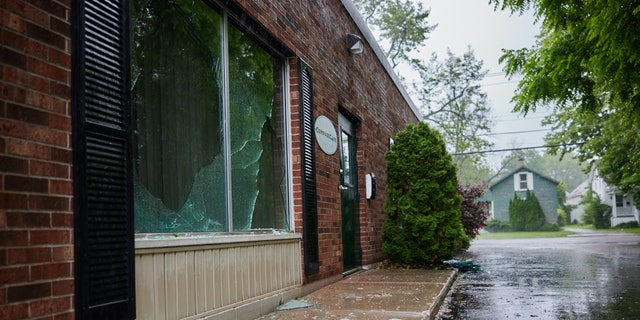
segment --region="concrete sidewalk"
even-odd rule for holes
[[[348,319],[352,320],[361,319],[433,319],[437,313],[440,306],[457,274],[455,270],[374,269],[357,273],[337,282],[322,288],[302,298],[283,304],[279,310],[258,319],[265,320],[279,319],[283,320],[294,319]]]

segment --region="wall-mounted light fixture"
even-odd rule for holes
[[[354,34],[347,34],[347,39],[346,37],[347,45],[348,49],[351,55],[360,54],[362,53],[364,49],[364,45],[361,38],[358,36]]]
[[[375,174],[373,173],[369,173],[365,175],[365,191],[366,199],[375,199],[376,193],[376,181]]]

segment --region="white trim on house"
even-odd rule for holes
[[[598,175],[598,170],[594,169],[590,172],[586,181],[581,184],[568,195],[567,203],[576,206],[571,212],[572,220],[576,220],[580,222],[584,211],[581,201],[583,196],[588,192],[589,188],[597,195],[601,203],[611,206],[611,219],[610,217],[611,226],[615,226],[621,223],[637,221],[635,222],[640,222],[640,213],[636,207],[633,195],[625,195],[620,192],[616,186],[607,184],[604,178]]]
[[[490,218],[487,220],[491,220],[496,219],[494,208],[495,207],[494,205],[494,201],[492,201],[494,200],[490,201]]]
[[[616,192],[618,190],[613,190],[609,195],[609,203],[608,203],[611,207],[612,212],[611,215],[611,226],[617,225],[621,223],[639,221],[638,211],[634,204],[633,195],[624,195],[620,193]]]
[[[262,231],[253,231],[232,233],[224,232],[217,233],[213,232],[174,233],[161,233],[135,234],[135,250],[148,249],[185,247],[200,246],[223,245],[257,242],[282,241],[284,240],[301,239],[301,234],[282,230],[266,230]]]
[[[514,183],[514,190],[517,191],[521,191],[532,190],[534,189],[533,182],[533,173],[531,172],[519,171],[515,173],[514,173],[513,177]],[[523,183],[527,183],[524,186]]]

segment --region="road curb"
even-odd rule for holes
[[[448,294],[453,284],[457,278],[458,274],[457,269],[453,269],[451,274],[442,288],[439,294],[435,297],[433,302],[429,310],[429,320],[434,320],[441,306]]]

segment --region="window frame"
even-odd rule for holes
[[[514,182],[514,190],[516,191],[520,191],[533,190],[533,173],[531,172],[519,171],[520,172],[516,172],[513,176]],[[526,188],[522,188],[522,182],[526,182]],[[525,179],[522,179],[522,176],[525,176]]]
[[[290,106],[290,69],[287,57],[291,56],[291,52],[265,30],[266,29],[247,16],[240,6],[230,3],[223,3],[217,0],[200,0],[206,5],[221,16],[222,68],[222,91],[221,96],[222,117],[221,122],[223,133],[224,175],[226,210],[226,231],[179,232],[178,235],[199,238],[206,238],[203,234],[229,234],[234,235],[279,233],[278,231],[294,231],[294,212],[292,194],[293,172],[291,138]],[[230,24],[249,38],[274,58],[281,65],[279,74],[281,87],[278,94],[282,97],[279,106],[273,108],[282,110],[272,115],[282,124],[277,129],[282,132],[282,149],[281,153],[283,165],[285,171],[284,201],[282,217],[285,221],[284,228],[251,229],[238,231],[234,230],[233,207],[231,148],[231,104],[230,81],[229,32]],[[149,233],[136,233],[136,248],[140,239],[146,239],[162,236],[165,232],[151,232]],[[274,85],[274,92],[278,88]]]
[[[614,196],[615,206],[618,208],[625,208],[625,197],[622,195],[618,194],[614,194]]]

